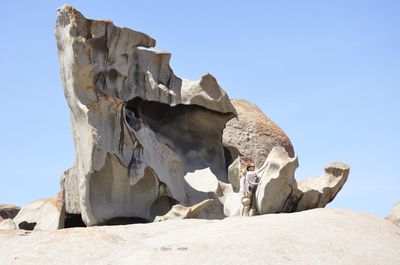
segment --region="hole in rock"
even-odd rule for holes
[[[143,223],[150,223],[151,221],[149,220],[137,217],[117,217],[107,221],[104,225],[112,226],[115,225],[125,225]]]
[[[110,81],[114,81],[116,80],[118,76],[118,72],[114,69],[110,69],[107,73],[107,77],[108,77]]]
[[[81,214],[66,214],[65,219],[64,226],[65,228],[80,227],[86,227],[85,223],[82,221]]]
[[[176,200],[170,197],[166,196],[162,196],[158,198],[157,198],[152,205],[150,209],[150,212],[153,219],[157,216],[161,216],[164,215],[171,210],[172,206],[177,204],[180,203]]]
[[[240,155],[240,153],[236,147],[230,146],[224,146],[224,151],[226,164],[227,168],[231,165],[236,158]]]
[[[137,128],[135,118],[139,118],[156,133],[158,140],[170,147],[178,154],[182,161],[186,172],[191,172],[209,167],[219,180],[227,182],[227,173],[228,163],[233,159],[228,157],[228,162],[226,159],[226,152],[221,142],[223,130],[227,121],[231,119],[234,115],[233,113],[222,113],[215,111],[196,105],[185,105],[181,104],[173,107],[167,104],[153,101],[147,101],[137,97],[125,103],[126,113],[126,119],[132,128]],[[134,112],[134,118],[130,113]]]
[[[34,230],[35,227],[37,223],[35,222],[28,222],[24,221],[22,222],[18,225],[19,229],[28,230],[30,231]]]

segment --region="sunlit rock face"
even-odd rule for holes
[[[207,218],[219,219],[240,214],[242,205],[239,193],[239,183],[246,173],[240,159],[245,158],[255,162],[257,168],[266,165],[265,170],[259,173],[260,181],[253,200],[254,214],[300,211],[324,206],[332,200],[347,180],[350,167],[341,163],[330,163],[321,177],[297,183],[294,176],[298,163],[290,139],[279,127],[265,116],[258,107],[244,100],[231,101],[212,75],[206,74],[197,81],[186,80],[175,76],[169,64],[171,54],[154,49],[155,40],[143,33],[115,26],[111,21],[87,19],[71,6],[66,5],[57,10],[56,36],[64,91],[70,111],[76,156],[75,164],[63,173],[61,182],[62,190],[62,207],[52,215],[57,221],[50,227],[70,227],[74,223],[88,226],[115,223],[119,220],[140,220],[144,222],[153,221],[157,216],[170,219],[175,215],[185,218]],[[42,216],[28,214],[29,222],[42,224]]]
[[[295,154],[293,146],[289,138],[281,128],[264,114],[257,106],[245,100],[240,99],[236,99],[231,101],[237,112],[237,118],[232,119],[227,123],[223,133],[223,142],[229,149],[231,151],[233,160],[239,155],[250,157],[252,157],[257,167],[261,167],[267,158],[273,147],[280,146],[284,147],[290,157],[294,157]]]
[[[175,76],[169,65],[171,54],[153,49],[156,41],[148,35],[125,28],[119,28],[109,21],[87,19],[71,6],[65,5],[59,9],[56,27],[56,36],[61,68],[61,74],[66,98],[70,110],[76,154],[76,161],[72,168],[64,174],[62,182],[65,204],[67,213],[80,214],[87,225],[101,224],[115,217],[136,217],[151,220],[156,216],[163,215],[177,202],[186,205],[191,195],[186,192],[184,176],[190,172],[208,167],[220,181],[227,181],[227,152],[222,143],[222,132],[227,121],[235,116],[235,110],[226,94],[213,76],[207,74],[198,81],[186,80]]]
[[[348,179],[350,168],[348,165],[338,162],[331,163],[325,167],[324,172],[321,176],[297,182],[295,178],[295,172],[299,165],[297,157],[290,157],[283,147],[273,147],[264,163],[265,169],[259,172],[260,180],[253,199],[255,208],[253,215],[259,215],[275,213],[284,213],[297,212],[317,208],[323,208],[335,198],[337,194],[342,188]],[[240,164],[236,159],[229,169],[229,173],[230,185],[223,185],[224,201],[224,213],[228,216],[237,216],[243,214],[240,193],[237,186],[239,181],[239,177],[236,172],[240,172]]]

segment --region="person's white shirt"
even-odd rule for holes
[[[259,182],[262,174],[259,173],[266,168],[268,164],[269,163],[265,163],[260,169],[253,171],[247,171],[246,176],[241,177],[240,182],[240,190],[248,194],[250,193],[250,187],[253,188],[257,185],[259,185]]]

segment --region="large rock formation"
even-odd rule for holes
[[[255,210],[260,214],[297,211],[324,206],[333,199],[347,179],[348,167],[343,164],[333,164],[321,178],[303,182],[298,186],[293,174],[298,165],[291,142],[282,130],[270,120],[254,105],[242,100],[231,101],[212,75],[206,74],[198,81],[185,80],[176,76],[169,65],[170,54],[153,49],[156,41],[146,34],[124,28],[119,28],[109,21],[87,19],[71,6],[66,5],[58,10],[56,33],[64,91],[70,111],[76,152],[76,160],[73,166],[64,173],[62,178],[63,210],[65,220],[73,222],[78,215],[89,226],[103,224],[119,218],[139,218],[144,222],[152,221],[157,216],[164,216],[176,204],[185,210],[205,200],[213,200],[212,206],[199,213],[199,217],[219,219],[237,214],[241,207],[238,193],[240,176],[243,172],[238,155],[245,155],[259,167],[266,161],[268,167],[262,173],[262,179],[256,194]],[[232,119],[238,114],[238,119]]]
[[[256,216],[251,218],[228,218],[216,221],[191,219],[148,224],[139,224],[124,226],[104,226],[85,228],[78,228],[44,232],[26,232],[19,230],[0,230],[0,264],[18,265],[41,264],[184,264],[305,264],[313,265],[334,264],[375,264],[396,265],[400,264],[400,227],[392,224],[383,219],[366,214],[353,212],[348,210],[328,209],[316,209],[299,213]]]
[[[226,151],[222,143],[222,132],[226,122],[235,116],[235,110],[226,94],[210,74],[205,75],[198,81],[190,81],[175,76],[169,65],[170,54],[153,49],[156,41],[145,34],[128,29],[114,26],[112,22],[87,19],[71,6],[66,5],[58,10],[56,33],[64,91],[70,109],[76,154],[76,161],[72,168],[66,172],[62,180],[65,199],[66,212],[70,214],[81,214],[84,222],[88,225],[101,224],[112,218],[133,216],[151,220],[157,215],[161,215],[177,201],[186,206],[191,194],[186,194],[184,177],[186,173],[209,167],[219,180],[227,181],[227,164],[225,155]]]
[[[231,101],[237,112],[238,116],[232,119],[227,123],[223,133],[223,143],[231,150],[232,156],[232,161],[239,154],[253,158],[257,167],[261,167],[273,147],[278,146],[283,146],[288,153],[290,157],[294,157],[294,149],[288,136],[255,105],[244,100],[233,100]]]

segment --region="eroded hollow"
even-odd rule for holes
[[[157,198],[150,208],[150,212],[153,219],[157,216],[161,216],[164,215],[171,210],[172,206],[173,206],[179,203],[178,201],[168,196],[162,196],[158,198]]]
[[[24,221],[22,222],[18,225],[19,229],[27,230],[31,231],[34,230],[35,227],[37,223],[35,222],[30,222]]]
[[[149,223],[152,221],[143,218],[135,217],[117,217],[109,220],[106,223],[102,224],[107,226],[120,225],[125,225],[143,223]]]
[[[207,109],[203,107],[195,105],[179,105],[172,107],[170,105],[153,101],[147,101],[137,97],[125,103],[126,110],[133,112],[136,118],[140,118],[146,124],[156,133],[159,141],[169,146],[178,154],[182,161],[186,172],[191,172],[209,167],[219,180],[227,182],[227,169],[232,159],[231,157],[226,157],[226,152],[222,143],[222,135],[226,122],[231,119],[234,115],[233,113],[221,113]],[[128,114],[126,117],[128,123],[132,122]]]
[[[81,227],[86,227],[85,223],[82,220],[81,214],[67,214],[65,215],[64,228]]]

